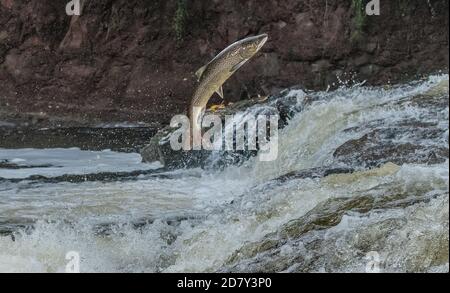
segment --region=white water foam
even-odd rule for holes
[[[239,167],[232,166],[222,171],[180,170],[164,174],[171,178],[144,176],[137,181],[36,184],[21,183],[4,187],[0,184],[0,219],[19,219],[24,216],[39,220],[32,232],[15,235],[14,242],[9,235],[0,237],[0,272],[34,271],[39,272],[63,272],[66,264],[65,253],[76,250],[81,255],[81,272],[192,272],[215,271],[229,265],[233,256],[245,264],[245,259],[235,255],[242,247],[263,241],[268,234],[280,232],[286,224],[304,216],[320,204],[332,199],[354,198],[365,195],[378,199],[394,198],[396,202],[420,199],[417,203],[408,205],[406,209],[399,207],[384,207],[366,214],[349,212],[338,225],[324,231],[313,231],[298,241],[321,240],[315,250],[301,249],[298,243],[286,243],[281,254],[291,259],[299,254],[314,261],[310,271],[364,271],[366,263],[362,241],[374,239],[372,249],[377,249],[384,259],[384,269],[388,271],[448,271],[448,162],[429,166],[412,164],[400,166],[389,164],[379,169],[348,174],[332,175],[322,179],[295,179],[280,183],[267,184],[268,180],[273,179],[288,172],[328,165],[333,161],[332,152],[343,143],[362,136],[365,130],[344,133],[343,130],[381,121],[386,125],[411,118],[437,122],[444,129],[448,129],[448,109],[431,117],[413,105],[406,107],[397,104],[405,98],[425,93],[443,81],[448,83],[448,75],[431,77],[426,81],[388,89],[357,87],[330,92],[312,93],[321,97],[291,120],[289,125],[280,132],[280,158],[273,163],[264,163],[255,158]],[[153,218],[154,222],[136,230],[130,225],[118,225],[108,236],[94,233],[93,225],[109,222],[124,223],[144,217]],[[9,159],[28,159],[20,154],[8,154]],[[422,143],[448,143],[448,135],[439,142],[434,141]],[[297,271],[300,264],[295,264],[285,270]],[[110,163],[121,165],[120,160]],[[176,221],[166,221],[177,217]]]

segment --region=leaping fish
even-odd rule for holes
[[[189,112],[191,127],[192,140],[199,143],[201,139],[201,117],[209,100],[216,91],[223,100],[223,85],[235,72],[258,52],[268,40],[268,34],[261,34],[261,35],[249,37],[236,42],[227,47],[206,65],[200,68],[196,73],[199,83],[195,91],[190,105]],[[194,142],[194,150],[196,144]]]

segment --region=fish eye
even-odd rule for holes
[[[248,58],[247,57],[249,53],[248,47],[243,47],[243,49],[242,47],[240,51],[239,49],[239,53],[240,57],[244,58]]]

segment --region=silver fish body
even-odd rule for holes
[[[189,115],[191,122],[191,127],[193,135],[200,133],[201,126],[199,122],[201,116],[209,100],[216,91],[218,93],[223,97],[222,85],[244,64],[258,52],[266,42],[268,38],[267,34],[263,34],[257,36],[249,37],[234,43],[227,47],[205,66],[200,69],[197,73],[199,83],[194,93],[189,110]]]

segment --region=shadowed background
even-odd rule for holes
[[[66,0],[0,0],[0,120],[30,124],[41,127],[54,126],[88,126],[107,121],[143,121],[157,127],[168,122],[173,115],[186,112],[195,84],[194,72],[229,44],[243,37],[260,33],[268,33],[270,38],[262,53],[246,65],[224,85],[225,97],[230,102],[253,96],[273,94],[284,88],[298,85],[312,89],[323,89],[341,79],[367,80],[369,84],[387,84],[448,68],[448,0],[381,1],[381,16],[366,16],[364,12],[365,0],[319,0],[240,1],[158,0],[153,1],[135,0],[86,0],[82,17],[70,17],[65,14]]]

